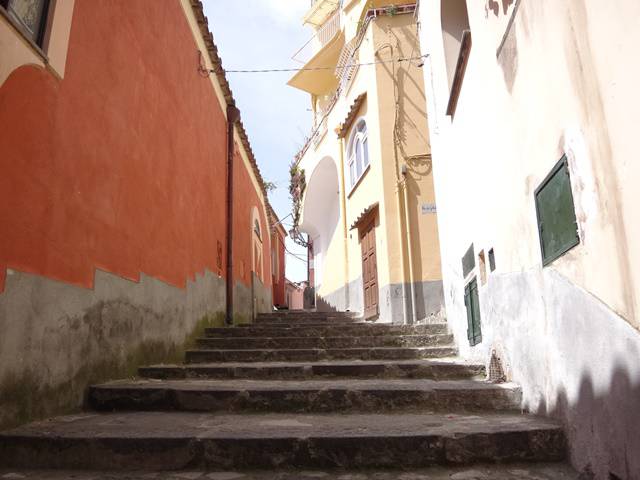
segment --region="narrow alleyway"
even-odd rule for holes
[[[453,358],[456,352],[445,324],[410,326],[366,324],[345,314],[282,313],[260,316],[253,326],[208,329],[197,350],[187,351],[185,365],[141,367],[139,380],[125,380],[92,387],[88,395],[89,412],[33,424],[0,434],[0,468],[172,472],[179,473],[103,474],[33,473],[0,469],[0,478],[126,478],[295,479],[313,478],[368,479],[489,479],[528,478],[545,479],[576,478],[562,463],[566,454],[562,428],[550,420],[519,413],[520,391],[516,385],[486,383],[484,367],[462,363]],[[435,470],[405,473],[426,467],[441,467]],[[481,466],[498,462],[505,466]]]

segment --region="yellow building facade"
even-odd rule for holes
[[[290,79],[289,85],[310,93],[314,122],[310,137],[296,158],[292,173],[305,178],[297,215],[299,231],[307,234],[313,249],[316,305],[319,310],[347,310],[359,312],[366,318],[395,323],[410,323],[442,315],[444,301],[441,276],[437,223],[437,210],[433,184],[423,76],[415,4],[388,0],[316,0],[303,19],[315,30],[312,40],[293,56],[305,66]]]

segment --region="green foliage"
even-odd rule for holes
[[[289,191],[293,205],[293,220],[294,228],[297,228],[299,222],[302,200],[306,187],[306,178],[304,169],[301,169],[295,162],[290,165],[290,182]]]
[[[265,190],[269,193],[276,190],[277,188],[277,184],[274,182],[269,181],[265,181],[263,182]]]
[[[385,8],[385,13],[389,16],[393,16],[397,14],[398,10],[398,9],[397,5],[390,5]]]

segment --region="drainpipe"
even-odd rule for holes
[[[405,268],[405,263],[407,260],[407,253],[405,250],[405,244],[402,225],[401,211],[402,205],[402,192],[400,191],[402,184],[398,154],[398,141],[396,129],[398,120],[399,110],[398,99],[399,95],[395,67],[395,51],[394,46],[390,43],[382,43],[375,52],[378,57],[382,48],[388,48],[391,54],[392,76],[394,87],[395,116],[394,120],[393,135],[393,148],[394,162],[395,184],[396,190],[395,201],[398,214],[398,221],[399,225],[398,232],[398,240],[402,257],[401,262],[402,291],[403,299],[403,315],[405,324],[412,324],[413,320],[410,316],[408,303],[407,282],[407,276]]]
[[[227,202],[226,231],[227,235],[226,264],[226,312],[225,321],[227,325],[232,325],[233,321],[233,210],[233,181],[234,177],[233,173],[234,141],[234,126],[240,117],[240,112],[234,105],[227,105]]]
[[[346,201],[345,178],[344,153],[344,138],[340,138],[339,146],[340,150],[340,190],[341,210],[343,222],[343,237],[344,259],[344,272],[345,294],[345,311],[350,309],[349,266],[348,251],[348,231],[346,215]]]
[[[401,171],[404,181],[403,180],[405,220],[405,227],[408,253],[409,273],[409,277],[411,296],[411,306],[412,316],[409,323],[414,323],[417,319],[416,297],[413,262],[413,253],[409,207],[407,176],[407,166],[404,164]]]

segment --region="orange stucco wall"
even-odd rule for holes
[[[222,269],[218,269],[218,241],[225,252],[225,222],[226,128],[224,115],[209,79],[199,76],[196,44],[179,2],[165,0],[159,9],[156,0],[76,0],[64,80],[58,81],[49,72],[34,66],[19,67],[0,87],[0,292],[3,288],[6,267],[28,272],[91,288],[96,267],[135,281],[141,272],[180,287],[204,269],[224,274],[224,253]],[[242,161],[236,161],[236,183],[236,276],[242,261],[250,273],[251,249],[245,247],[242,231],[249,235],[250,207],[261,203]],[[269,241],[264,242],[265,278],[270,279]],[[239,278],[249,285],[249,274]]]
[[[250,285],[253,257],[253,234],[252,215],[254,206],[258,211],[262,236],[262,249],[263,275],[261,279],[265,286],[271,286],[270,239],[268,222],[266,220],[265,211],[259,195],[253,186],[249,172],[243,166],[243,161],[238,151],[238,145],[236,145],[234,159],[236,167],[234,171],[234,202],[233,269],[234,281],[240,281],[246,285]]]
[[[286,306],[285,289],[285,237],[280,228],[276,228],[275,232],[272,235],[272,244],[276,247],[272,249],[272,253],[275,249],[275,255],[277,255],[279,268],[276,277],[276,272],[272,272],[273,304],[279,306]]]

